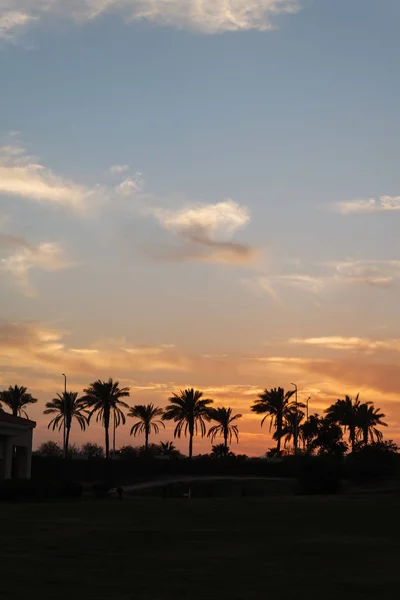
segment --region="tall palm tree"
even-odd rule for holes
[[[114,382],[111,377],[107,382],[99,380],[92,383],[89,387],[84,390],[85,396],[84,398],[85,406],[90,409],[88,420],[89,421],[94,413],[97,413],[96,421],[101,422],[104,427],[105,433],[105,446],[106,458],[108,459],[110,455],[109,448],[109,434],[110,418],[113,413],[115,426],[118,427],[120,423],[125,424],[126,420],[125,415],[122,408],[129,408],[128,404],[121,400],[121,398],[130,396],[130,392],[128,387],[120,388],[118,380]]]
[[[269,390],[265,389],[258,397],[251,408],[252,411],[258,414],[265,414],[265,416],[261,422],[261,427],[267,418],[270,418],[270,432],[273,426],[275,430],[277,445],[277,451],[281,452],[281,440],[285,414],[293,407],[295,406],[295,402],[291,400],[292,396],[295,394],[295,390],[291,390],[286,392],[280,387]]]
[[[280,432],[280,437],[284,439],[284,446],[286,447],[294,437],[300,433],[301,435],[301,424],[304,418],[305,413],[294,406],[290,406],[284,413],[283,426]],[[273,440],[278,440],[278,431],[276,431],[273,436]]]
[[[52,428],[53,432],[56,428],[60,431],[65,426],[64,458],[68,456],[70,432],[73,419],[77,421],[82,431],[84,431],[88,423],[88,414],[85,410],[85,403],[83,399],[78,397],[78,392],[65,392],[59,395],[51,401],[46,403],[46,409],[43,414],[48,414],[57,415],[48,423],[48,428]]]
[[[383,436],[382,432],[377,429],[377,426],[383,426],[387,427],[387,424],[381,420],[385,417],[385,414],[379,411],[382,410],[374,407],[373,403],[367,402],[360,405],[358,409],[358,425],[359,429],[357,433],[357,437],[362,439],[364,446],[368,444],[370,438],[372,442],[376,439],[378,442],[382,440]]]
[[[359,410],[360,406],[359,395],[358,393],[354,400],[349,396],[346,395],[344,399],[339,399],[325,411],[327,420],[336,423],[344,428],[344,432],[348,430],[352,452],[354,452],[357,439],[357,430],[359,426]]]
[[[243,416],[240,414],[232,415],[232,408],[228,408],[222,407],[223,408],[209,409],[209,415],[213,421],[217,422],[217,424],[209,429],[208,437],[211,437],[211,442],[213,443],[217,435],[223,436],[225,448],[228,448],[228,439],[230,445],[234,436],[238,444],[239,440],[239,435],[238,426],[234,422]]]
[[[145,449],[147,452],[149,445],[149,436],[152,430],[158,435],[160,426],[165,427],[164,423],[160,420],[155,420],[159,417],[163,415],[163,411],[160,407],[155,407],[153,403],[148,405],[136,405],[130,409],[127,416],[139,419],[139,421],[131,427],[130,435],[134,434],[134,436],[144,433],[145,437]]]
[[[202,399],[203,393],[192,388],[182,391],[178,394],[174,394],[169,400],[169,404],[164,412],[163,419],[164,420],[177,422],[174,432],[174,436],[180,438],[183,432],[185,436],[189,435],[189,458],[193,457],[193,436],[199,432],[203,437],[206,433],[206,427],[205,422],[210,420],[209,405],[214,401],[210,399]]]
[[[38,400],[31,395],[31,394],[27,392],[27,388],[23,386],[19,386],[15,385],[14,387],[10,386],[7,390],[0,391],[0,400],[8,407],[9,407],[14,417],[15,416],[29,418],[27,413],[25,407],[30,404],[35,404]]]

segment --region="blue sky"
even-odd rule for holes
[[[0,0],[1,143],[0,168],[0,269],[3,340],[2,385],[21,378],[45,399],[57,390],[59,365],[67,363],[76,389],[94,376],[115,376],[132,386],[136,402],[158,393],[161,404],[175,387],[187,384],[212,387],[217,402],[229,402],[242,409],[257,390],[299,379],[305,394],[311,389],[318,410],[338,394],[358,392],[387,406],[394,416],[400,329],[398,322],[400,183],[398,28],[400,5],[396,0],[238,0],[229,3],[171,0],[72,1]],[[258,450],[265,442],[249,414],[243,444]],[[19,359],[9,359],[9,323],[17,326]],[[70,358],[75,350],[97,359],[82,367]],[[127,350],[142,359],[135,365],[120,359]],[[166,362],[152,365],[151,357],[162,355]],[[354,380],[346,374],[348,361],[353,364]],[[55,346],[37,352],[42,340]],[[56,354],[53,366],[47,360],[49,352]]]

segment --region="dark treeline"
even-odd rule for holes
[[[57,457],[62,454],[66,458],[84,456],[88,458],[110,458],[112,453],[122,458],[155,457],[182,457],[172,442],[151,443],[151,438],[165,428],[165,421],[174,422],[174,438],[187,437],[189,442],[188,456],[192,459],[194,440],[197,435],[209,437],[213,445],[212,456],[221,457],[233,456],[230,447],[232,441],[239,442],[239,421],[243,415],[234,414],[232,407],[214,407],[212,399],[204,398],[201,391],[188,389],[172,394],[164,410],[152,404],[129,406],[126,400],[130,397],[130,389],[111,379],[107,381],[97,380],[84,389],[81,396],[76,392],[66,391],[45,404],[44,414],[50,417],[48,428],[64,432],[63,449],[53,442],[47,442],[39,448],[40,455]],[[326,455],[338,458],[372,444],[382,443],[383,435],[379,428],[388,426],[383,420],[386,416],[370,402],[361,403],[359,397],[339,399],[326,410],[324,415],[313,414],[309,416],[304,403],[298,402],[296,390],[286,391],[280,387],[262,391],[252,405],[250,410],[262,416],[261,426],[268,420],[276,446],[267,453],[270,458],[284,456],[288,454]],[[28,392],[26,387],[16,385],[0,392],[0,410],[9,410],[13,415],[28,418],[27,408],[38,401]],[[87,443],[80,449],[70,442],[72,429],[74,425],[85,431],[94,419],[104,427],[105,451],[98,445]],[[144,436],[144,446],[136,449],[131,446],[115,450],[115,431],[126,423],[127,417],[135,420],[129,431],[132,436]],[[113,453],[110,448],[110,431],[113,436]],[[214,444],[217,437],[221,437],[222,443]]]

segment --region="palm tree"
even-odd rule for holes
[[[217,422],[218,424],[210,428],[208,433],[208,437],[211,437],[211,442],[213,443],[217,435],[223,436],[225,448],[228,448],[228,439],[230,445],[232,442],[232,438],[235,437],[237,444],[239,441],[239,435],[238,426],[234,422],[242,417],[242,414],[232,415],[232,408],[223,408],[210,409],[209,414],[212,420]]]
[[[51,401],[46,403],[46,409],[43,414],[50,414],[57,415],[48,423],[48,428],[52,428],[53,432],[56,428],[60,431],[65,426],[64,458],[68,457],[69,442],[70,432],[73,419],[77,421],[82,431],[84,431],[88,422],[87,411],[84,410],[85,406],[85,402],[82,398],[78,398],[78,392],[65,392],[59,395]]]
[[[155,419],[163,415],[163,411],[160,407],[155,407],[153,403],[148,405],[136,405],[131,408],[127,416],[139,419],[139,421],[131,427],[130,435],[134,434],[135,435],[144,433],[145,437],[145,451],[147,452],[149,445],[149,436],[152,430],[158,435],[160,425],[165,428],[164,422]]]
[[[346,395],[344,399],[339,399],[325,411],[327,420],[336,423],[349,432],[349,438],[351,445],[352,452],[354,452],[357,438],[357,430],[359,426],[359,418],[358,414],[360,405],[359,394],[358,394],[353,402],[352,398]]]
[[[130,392],[128,387],[120,388],[118,380],[114,382],[111,377],[107,382],[99,380],[92,383],[89,387],[84,390],[85,396],[84,398],[85,406],[91,409],[89,414],[88,421],[89,422],[93,414],[97,413],[97,421],[103,424],[105,431],[105,446],[106,458],[108,459],[110,455],[109,448],[109,435],[110,417],[113,413],[115,426],[118,427],[121,422],[125,425],[126,419],[122,408],[130,408],[121,398],[130,396]]]
[[[0,391],[0,399],[4,404],[10,408],[13,416],[18,417],[16,416],[22,417],[23,416],[28,419],[28,415],[25,410],[25,406],[29,404],[35,404],[38,400],[29,393],[27,393],[27,388],[23,386],[19,386],[15,385],[14,387],[10,386],[7,390]]]
[[[205,421],[210,421],[209,406],[214,400],[209,399],[202,399],[203,393],[192,388],[182,391],[178,394],[174,394],[169,400],[169,405],[166,409],[163,416],[163,420],[173,421],[177,423],[174,432],[174,437],[180,438],[183,431],[185,436],[189,434],[189,458],[192,458],[193,452],[193,437],[200,431],[202,438],[206,432],[206,428]]]
[[[265,416],[261,422],[261,427],[269,416],[270,420],[270,432],[272,427],[274,427],[276,431],[274,438],[277,442],[277,452],[281,452],[281,444],[282,432],[284,421],[284,417],[288,410],[295,406],[295,402],[291,400],[292,396],[295,394],[295,390],[291,390],[285,393],[284,389],[280,387],[269,390],[265,389],[258,397],[251,408],[252,411],[258,414],[265,414]]]
[[[159,447],[159,454],[162,456],[176,457],[180,456],[180,452],[179,451],[173,443],[174,442],[160,442]]]
[[[383,426],[387,427],[387,424],[381,420],[385,417],[385,414],[381,412],[379,408],[375,408],[371,402],[360,404],[358,411],[358,425],[359,429],[357,433],[357,437],[362,439],[364,445],[368,445],[369,437],[373,443],[374,439],[379,442],[382,441],[383,436],[382,432],[377,429],[377,426]]]
[[[303,420],[305,415],[303,411],[299,410],[296,406],[291,406],[285,411],[284,415],[283,426],[280,432],[280,437],[284,439],[284,444],[285,448],[289,442],[296,437],[296,432],[301,432],[301,423]],[[273,440],[278,440],[278,431],[276,431],[273,436]]]
[[[317,438],[319,433],[322,426],[323,420],[316,412],[308,418],[300,427],[299,432],[301,438],[307,450],[309,450],[313,441]]]
[[[230,452],[230,448],[223,443],[219,443],[221,444],[213,445],[212,447],[212,451],[211,456],[217,458],[223,458],[229,456],[234,456],[233,452]]]

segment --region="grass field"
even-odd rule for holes
[[[357,498],[317,498],[295,497],[264,499],[202,499],[182,500],[134,499],[26,505],[0,505],[0,597],[9,600],[30,598],[68,600],[189,599],[253,600],[266,598],[287,599],[393,599],[398,597],[400,581],[400,498],[374,496]]]

